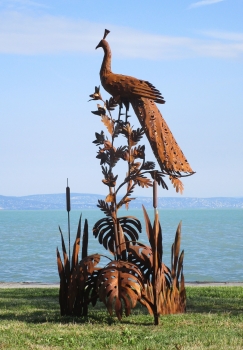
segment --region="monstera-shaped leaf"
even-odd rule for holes
[[[69,315],[73,313],[81,316],[83,307],[91,301],[94,305],[98,297],[95,287],[98,274],[100,268],[96,266],[100,260],[100,254],[93,254],[82,259],[74,268],[70,278],[70,282],[68,288],[68,307]]]
[[[153,253],[152,248],[148,246],[138,242],[136,242],[136,245],[130,246],[128,249],[129,254],[128,256],[128,260],[132,263],[137,265],[142,272],[146,282],[147,283],[151,280],[152,276],[153,260]],[[172,284],[171,276],[171,272],[169,268],[163,263],[161,261],[161,264],[159,265],[163,272],[167,286],[170,287]]]
[[[122,317],[122,300],[124,303],[126,316],[129,316],[131,309],[135,307],[138,300],[140,300],[142,291],[144,288],[143,277],[140,271],[137,266],[131,263],[120,260],[121,261],[113,261],[100,271],[98,278],[97,285],[98,292],[100,300],[104,302],[111,316],[114,308],[116,313],[116,315],[120,321]]]
[[[109,250],[113,255],[115,251],[115,246],[114,223],[111,217],[107,217],[101,219],[97,221],[93,228],[93,233],[96,238],[98,237],[99,243],[104,245],[105,249]],[[128,216],[124,217],[121,217],[117,219],[122,228],[124,236],[126,242],[130,241],[134,242],[138,240],[138,235],[141,231],[141,224],[139,220],[132,216]]]

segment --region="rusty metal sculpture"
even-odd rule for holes
[[[129,109],[129,104],[130,102],[146,135],[150,143],[152,149],[162,171],[164,170],[171,175],[183,172],[193,174],[193,172],[183,153],[174,138],[168,126],[162,116],[155,103],[164,104],[165,102],[160,92],[149,82],[132,77],[119,74],[114,74],[111,70],[111,50],[109,45],[105,38],[109,34],[109,30],[106,29],[103,38],[96,47],[96,49],[100,47],[104,49],[104,56],[100,71],[100,75],[101,83],[105,90],[112,95],[115,100],[125,105],[126,109],[126,122],[128,117],[127,113]]]
[[[105,106],[98,105],[93,114],[99,115],[109,134],[108,138],[103,131],[95,134],[97,138],[92,142],[99,147],[97,157],[100,161],[103,177],[103,182],[108,188],[108,194],[104,200],[99,200],[97,205],[106,216],[96,222],[93,228],[93,233],[103,247],[113,255],[113,259],[107,258],[111,261],[104,267],[98,265],[103,255],[99,254],[87,255],[88,237],[88,224],[85,220],[82,242],[82,253],[81,260],[78,259],[81,237],[81,217],[80,219],[76,238],[73,249],[72,264],[68,258],[62,232],[61,233],[63,256],[63,264],[57,248],[57,258],[60,281],[60,290],[59,301],[62,315],[87,315],[89,302],[94,306],[98,299],[104,302],[110,314],[115,310],[116,316],[121,320],[125,308],[125,316],[129,315],[138,302],[147,307],[150,314],[154,315],[154,324],[159,324],[159,315],[185,312],[186,306],[186,296],[183,271],[183,262],[184,252],[180,252],[181,222],[178,226],[171,252],[171,269],[163,263],[162,231],[157,210],[157,184],[168,190],[164,178],[167,174],[178,192],[182,192],[183,186],[180,178],[183,171],[189,175],[193,173],[184,156],[166,125],[154,103],[155,102],[163,103],[164,101],[160,93],[149,83],[111,73],[110,66],[111,55],[108,43],[104,40],[108,30],[98,46],[104,48],[105,55],[101,69],[101,79],[103,86],[114,96],[107,100],[103,101],[98,86],[90,96],[92,100],[102,100]],[[136,186],[147,187],[153,187],[153,193],[155,213],[153,226],[144,207],[143,208],[146,230],[150,246],[137,242],[142,228],[140,221],[132,216],[125,216],[119,217],[118,212],[122,206],[129,207],[129,203],[134,200],[131,196]],[[145,132],[148,138],[160,165],[160,170],[155,170],[155,162],[145,160],[145,146],[139,144]],[[140,120],[142,127],[134,130],[127,120],[129,103],[131,103]],[[118,174],[114,176],[114,170],[118,161],[125,161],[127,165],[126,177],[117,185]],[[115,147],[115,142],[121,134],[126,140],[126,145]],[[121,120],[121,114],[122,103],[126,108],[126,115],[125,122]],[[118,119],[112,119],[112,113],[119,103]],[[125,193],[122,197],[118,197],[118,192],[125,187]],[[158,130],[159,136],[152,137],[154,130]],[[159,143],[163,137],[164,147]],[[140,84],[136,88],[136,81]]]

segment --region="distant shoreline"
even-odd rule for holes
[[[243,209],[243,197],[210,197],[206,198],[196,197],[179,197],[158,197],[158,209]],[[66,193],[60,194],[53,194],[33,195],[16,197],[14,196],[4,196],[0,195],[0,210],[66,210]],[[104,195],[95,194],[71,193],[71,209],[74,210],[93,209],[97,209],[98,200],[105,199]],[[153,206],[153,202],[152,197],[147,197],[137,196],[135,201],[131,201],[130,205],[130,209],[141,209],[142,205],[144,205],[148,208]]]
[[[59,283],[46,283],[26,282],[0,282],[0,289],[4,289],[23,288],[59,288]],[[186,287],[243,287],[243,282],[200,282],[194,281],[196,282],[190,282],[186,283]]]

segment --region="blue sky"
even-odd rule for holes
[[[184,197],[243,196],[243,167],[242,163],[243,137],[243,100],[242,96],[243,84],[243,0],[165,1],[160,0],[111,2],[106,0],[96,2],[77,0],[46,1],[42,0],[0,0],[0,86],[1,90],[0,107],[1,124],[0,151],[1,168],[0,177],[0,195],[19,195],[60,193],[65,191],[67,176],[72,192],[106,194],[107,187],[103,185],[99,162],[95,157],[97,149],[92,143],[95,132],[104,129],[99,118],[90,112],[96,109],[96,102],[87,102],[96,85],[100,85],[99,74],[103,51],[94,49],[102,37],[105,27],[111,31],[107,39],[111,46],[113,56],[112,67],[114,72],[133,76],[149,81],[161,91],[166,101],[165,105],[159,107],[172,132],[196,174],[184,180]],[[171,186],[169,191],[159,190],[159,196],[179,196]],[[147,160],[155,160],[149,146],[145,141]],[[139,189],[135,194],[150,196],[152,191]],[[123,180],[125,168],[121,166],[118,179]],[[139,126],[135,114],[130,121],[135,127]],[[108,94],[101,89],[103,98],[109,98]]]

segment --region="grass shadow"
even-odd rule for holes
[[[104,323],[108,325],[112,325],[119,322],[115,316],[110,316],[107,311],[104,305],[99,301],[95,307],[89,305],[89,313],[87,317],[80,317],[60,316],[60,311],[58,297],[59,289],[0,289],[0,321],[17,321],[31,323],[43,323],[47,322],[67,324],[74,323],[80,324],[89,323]],[[235,287],[231,288],[227,287],[205,288],[207,287],[199,288],[194,287],[187,289],[187,313],[205,313],[226,314],[232,316],[236,316],[243,313],[242,298],[243,300],[243,287]],[[129,320],[125,317],[121,320],[123,324],[140,324],[139,319],[143,326],[151,325],[151,317],[148,313],[147,309],[139,303],[136,308],[132,310]],[[144,316],[148,316],[148,323],[144,322]]]

